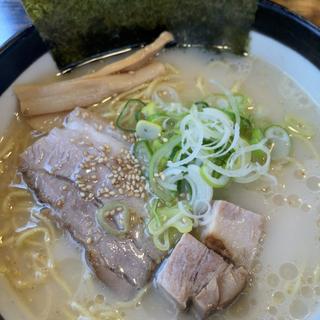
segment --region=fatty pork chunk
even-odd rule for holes
[[[214,250],[223,256],[230,259],[238,266],[244,266],[249,272],[250,270],[254,259],[258,251],[260,238],[262,238],[265,220],[263,216],[239,207],[229,202],[219,200],[214,202],[212,209],[213,211],[211,222],[202,230],[201,239],[207,247]]]
[[[92,113],[81,109],[76,109],[65,120],[64,127],[52,129],[48,135],[40,139],[28,148],[21,156],[20,169],[28,186],[34,191],[39,201],[50,207],[50,216],[60,228],[69,231],[73,238],[84,246],[86,252],[87,260],[98,277],[108,286],[114,290],[124,299],[131,298],[137,290],[145,286],[152,276],[154,270],[163,257],[163,253],[155,248],[152,241],[144,232],[143,223],[144,206],[146,197],[144,176],[142,176],[139,164],[129,153],[130,137],[125,137]],[[116,236],[103,229],[96,218],[97,211],[105,205],[113,204],[115,200],[126,204],[131,214],[131,228],[125,236]]]
[[[227,262],[218,254],[208,248],[189,234],[184,234],[165,263],[161,268],[157,277],[157,284],[160,290],[169,298],[176,303],[181,310],[187,309],[189,305],[198,317],[205,318],[215,311],[224,308],[234,300],[245,287],[248,274],[244,267],[237,267]]]

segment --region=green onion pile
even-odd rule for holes
[[[148,224],[148,231],[152,235],[155,245],[161,250],[169,250],[175,240],[180,234],[190,232],[194,227],[206,224],[210,218],[211,210],[210,202],[213,196],[214,189],[222,188],[232,181],[239,183],[250,183],[264,176],[275,179],[268,174],[271,160],[280,160],[288,157],[291,145],[290,138],[286,130],[279,126],[273,125],[266,128],[258,128],[247,110],[251,99],[242,95],[226,93],[214,95],[205,101],[196,102],[189,108],[182,106],[170,112],[170,106],[165,107],[154,102],[145,103],[139,100],[129,100],[122,111],[117,120],[116,125],[123,130],[135,132],[137,139],[133,152],[143,165],[145,175],[148,179],[150,190],[153,196],[149,203],[150,218]]]

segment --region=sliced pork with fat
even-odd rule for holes
[[[247,278],[247,271],[242,267],[238,268],[227,262],[218,254],[208,248],[189,234],[184,234],[176,246],[165,264],[161,269],[157,277],[157,284],[161,291],[178,305],[180,309],[184,310],[191,304],[197,315],[202,318],[207,316],[214,311],[224,308],[235,299],[245,286]]]
[[[202,231],[201,238],[204,243],[210,248],[233,261],[237,266],[244,266],[249,272],[259,248],[259,242],[263,235],[264,224],[265,220],[263,216],[237,206],[228,202],[219,200],[214,202],[212,209],[213,210],[212,219],[204,228]]]
[[[52,208],[51,216],[61,228],[68,230],[74,238],[85,247],[89,262],[99,278],[124,297],[130,297],[136,290],[145,286],[152,276],[154,270],[164,253],[158,251],[154,246],[152,240],[140,229],[141,218],[144,214],[145,183],[138,163],[130,154],[128,150],[130,145],[127,138],[101,121],[88,111],[77,109],[66,119],[64,128],[55,128],[46,136],[40,139],[31,146],[22,154],[20,169],[29,187],[34,190],[39,200]],[[102,228],[96,218],[97,211],[103,206],[114,202],[118,200],[127,204],[130,214],[130,232],[123,236],[119,237],[112,235]]]

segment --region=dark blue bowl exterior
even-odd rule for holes
[[[299,53],[320,69],[320,28],[307,21],[303,18],[289,11],[285,8],[270,1],[266,0],[260,0],[258,9],[253,27],[254,30],[278,41],[286,45]]]
[[[279,41],[298,52],[320,69],[320,29],[316,26],[297,15],[289,11],[283,7],[268,0],[260,0],[256,17],[253,27],[253,30]],[[0,49],[0,95],[7,89],[22,72],[46,52],[48,51],[35,28],[31,26],[8,41],[4,47]],[[3,319],[0,314],[0,320],[5,320]]]

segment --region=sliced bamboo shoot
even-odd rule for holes
[[[86,107],[99,102],[108,97],[131,89],[164,74],[165,72],[165,66],[159,62],[154,62],[136,71],[123,74],[111,75],[102,77],[85,79],[81,78],[62,81],[49,84],[39,85],[19,85],[14,88],[20,102],[21,113],[26,116],[30,116],[47,114],[61,112],[71,110],[77,107]]]
[[[120,72],[124,72],[133,71],[138,69],[150,62],[151,59],[164,48],[165,45],[173,41],[175,39],[171,33],[165,31],[161,33],[155,41],[125,58],[110,64],[95,72],[91,74],[85,76],[82,78],[93,78],[112,74]]]

